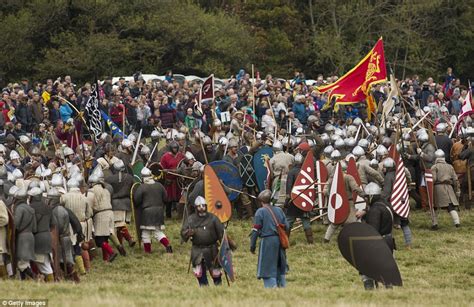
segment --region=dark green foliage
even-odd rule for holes
[[[419,1],[383,0],[378,1],[308,0],[295,1],[281,0],[181,0],[175,1],[143,0],[139,1],[73,0],[35,0],[31,1],[1,1],[0,10],[2,41],[0,52],[0,79],[5,82],[15,81],[24,76],[37,79],[69,74],[77,81],[91,80],[93,76],[130,75],[139,70],[145,73],[163,74],[168,68],[177,73],[205,75],[213,73],[220,77],[227,77],[243,68],[249,71],[252,63],[262,75],[270,73],[277,77],[291,78],[295,70],[304,71],[309,78],[315,78],[318,73],[342,74],[353,66],[371,47],[380,36],[384,37],[387,62],[399,78],[413,74],[439,78],[447,66],[453,66],[456,75],[467,79],[474,68],[474,62],[469,58],[474,54],[473,31],[474,10],[469,0],[452,1],[448,0]]]

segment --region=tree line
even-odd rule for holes
[[[316,78],[318,74],[342,74],[356,64],[382,35],[384,39],[387,64],[399,79],[413,74],[441,78],[448,66],[453,67],[456,75],[466,80],[474,69],[474,62],[471,58],[474,53],[474,9],[470,0],[441,0],[419,1],[393,0],[259,0],[139,0],[135,1],[117,0],[31,0],[4,0],[0,6],[0,27],[3,38],[0,50],[0,78],[2,83],[17,81],[24,77],[37,80],[69,74],[75,81],[89,81],[96,77],[130,75],[137,71],[162,75],[170,69],[177,73],[205,76],[211,73],[223,78],[237,73],[241,68],[249,70],[252,63],[262,75],[269,73],[276,77],[292,78],[295,71],[303,71],[307,77]]]

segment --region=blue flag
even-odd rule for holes
[[[218,259],[219,263],[231,281],[234,282],[234,273],[232,261],[232,254],[227,237],[227,236],[224,230],[224,233],[219,252]]]
[[[106,113],[101,110],[101,113],[102,117],[105,121],[109,127],[113,136],[115,136],[117,134],[121,136],[122,138],[126,138],[126,137],[119,127],[110,119]]]

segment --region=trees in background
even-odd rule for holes
[[[138,70],[147,73],[163,74],[169,69],[186,74],[206,75],[213,73],[222,78],[235,74],[241,68],[249,69],[252,62],[262,74],[271,73],[276,77],[291,78],[295,70],[304,71],[308,77],[315,78],[318,73],[342,74],[353,66],[373,45],[380,36],[384,36],[386,56],[389,65],[399,78],[416,73],[437,78],[450,66],[454,68],[456,75],[467,78],[474,69],[474,61],[470,60],[474,52],[474,9],[467,0],[452,1],[448,0],[417,1],[375,0],[303,0],[299,1],[279,0],[199,0],[163,1],[143,0],[139,1],[73,0],[6,1],[0,8],[2,43],[0,50],[0,77],[4,82],[15,81],[22,77],[41,79],[69,74],[77,81],[91,80],[94,76],[129,75]]]

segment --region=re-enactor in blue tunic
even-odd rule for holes
[[[259,194],[258,199],[262,204],[262,207],[257,210],[254,219],[254,226],[251,233],[250,251],[255,254],[257,238],[261,238],[260,242],[257,271],[257,279],[263,279],[265,288],[284,287],[286,286],[285,276],[288,270],[288,267],[285,250],[281,247],[276,224],[270,212],[271,209],[279,224],[284,224],[288,231],[289,225],[284,213],[279,207],[270,206],[271,194],[271,190],[264,190]]]

